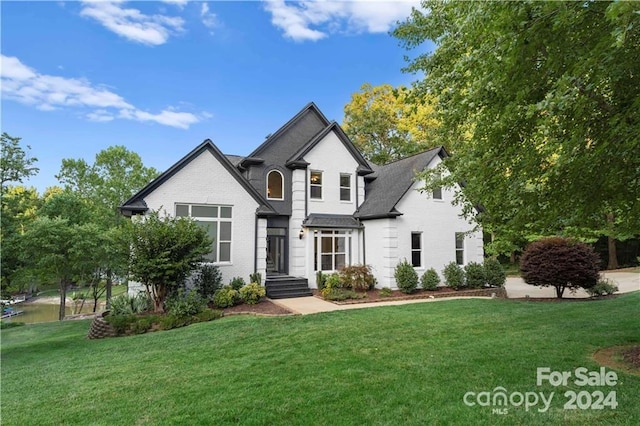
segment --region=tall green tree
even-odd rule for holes
[[[1,192],[3,195],[8,182],[21,183],[26,179],[38,173],[39,169],[34,165],[38,158],[30,157],[20,145],[21,138],[11,136],[4,131],[0,137],[1,152],[0,159],[0,186]],[[27,145],[26,147],[28,151],[31,147]]]
[[[102,222],[102,226],[105,230],[120,227],[123,219],[117,208],[135,193],[158,175],[158,171],[150,167],[145,167],[139,155],[123,146],[112,146],[98,153],[93,164],[89,164],[83,159],[63,159],[61,170],[56,177],[64,187],[79,194],[94,205]],[[124,266],[118,257],[110,258],[113,262],[104,270],[106,277],[106,299],[109,304],[114,273],[123,273]]]
[[[345,105],[344,109],[345,115],[342,126],[346,133],[367,159],[376,164],[385,164],[433,147],[434,143],[435,130],[438,126],[434,111],[434,100],[432,96],[426,95],[417,96],[412,90],[404,86],[394,87],[388,84],[377,86],[365,83],[358,92],[352,94],[350,102]]]
[[[475,204],[482,204],[486,210],[480,217],[485,227],[497,235],[572,235],[587,239],[598,234],[608,235],[611,242],[639,234],[640,207],[640,61],[640,2],[457,2],[428,0],[393,32],[407,49],[417,49],[429,39],[437,44],[434,52],[417,54],[408,64],[407,72],[425,72],[425,78],[417,83],[417,90],[438,96],[437,112],[442,124],[438,135],[453,155],[443,163],[451,173],[445,183],[466,182],[465,197],[457,197],[470,215]],[[611,247],[609,266],[616,266],[615,250]],[[435,183],[430,174],[427,181]]]
[[[205,229],[199,226],[189,218],[160,217],[158,212],[153,212],[141,220],[131,223],[129,230],[129,241],[131,250],[129,268],[129,272],[132,278],[144,285],[147,293],[154,303],[154,311],[163,312],[165,298],[178,289],[184,282],[187,277],[203,260],[203,256],[209,252],[212,242],[208,237]]]

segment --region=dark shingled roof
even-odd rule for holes
[[[351,215],[321,214],[309,214],[302,224],[304,227],[317,228],[347,229],[354,229],[362,227],[361,223]]]
[[[241,156],[225,154],[225,156],[229,161],[232,164],[237,167],[244,158],[245,157]]]
[[[438,147],[383,166],[373,166],[374,173],[365,179],[375,179],[367,182],[365,202],[361,206],[355,217],[363,220],[398,216],[402,214],[395,209],[397,204],[413,184],[416,173],[423,171],[438,154],[442,158],[448,156],[443,147]]]
[[[148,209],[144,201],[144,198],[169,179],[203,152],[206,151],[210,152],[221,164],[256,201],[259,205],[256,211],[258,216],[267,216],[277,214],[270,205],[247,181],[233,164],[228,157],[221,153],[220,151],[211,140],[207,139],[184,157],[163,173],[144,187],[123,204],[119,209],[124,215],[129,216],[136,213],[143,213]]]

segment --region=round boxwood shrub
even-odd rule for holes
[[[231,307],[239,303],[240,299],[239,292],[229,286],[225,286],[217,291],[214,295],[213,300],[214,305],[219,308],[224,308]]]
[[[484,287],[485,283],[485,270],[482,264],[475,262],[469,262],[464,268],[465,274],[466,286],[470,288],[480,288]]]
[[[266,296],[266,291],[264,287],[257,283],[250,283],[239,290],[240,297],[244,303],[252,305],[258,303],[262,297]]]
[[[489,258],[484,261],[484,267],[486,282],[490,287],[504,287],[506,280],[506,274],[502,266],[499,261],[495,258]]]
[[[443,275],[447,286],[456,290],[462,289],[466,286],[465,278],[465,274],[463,269],[456,262],[452,262],[445,266],[443,271]]]
[[[396,266],[394,274],[395,279],[398,287],[401,292],[408,294],[414,292],[417,287],[419,278],[418,279],[418,275],[411,264],[408,263],[406,259],[405,259]]]
[[[599,277],[599,258],[591,246],[571,239],[556,237],[542,239],[531,244],[526,249],[521,258],[520,266],[522,277],[527,284],[543,287],[550,286],[555,287],[557,298],[562,298],[564,291],[568,289],[573,292],[579,288],[589,289],[597,285]]]
[[[430,290],[432,291],[436,289],[440,282],[440,279],[435,269],[430,268],[422,275],[420,283],[421,283],[421,287],[425,290]]]

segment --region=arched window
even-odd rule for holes
[[[267,198],[274,200],[283,200],[283,195],[284,191],[283,186],[284,181],[283,176],[281,172],[277,170],[273,170],[268,173],[267,180]]]

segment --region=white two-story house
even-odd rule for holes
[[[446,264],[453,261],[462,264],[483,259],[482,231],[460,216],[461,209],[453,204],[453,193],[443,189],[428,193],[420,192],[421,182],[415,180],[416,173],[437,165],[447,154],[442,146],[384,166],[377,166],[366,161],[336,122],[330,122],[312,102],[304,108],[247,157],[225,155],[209,140],[205,141],[123,204],[121,210],[127,217],[157,211],[176,216],[188,216],[205,226],[213,242],[207,260],[219,266],[226,283],[236,275],[247,279],[250,273],[259,272],[265,277],[269,297],[284,297],[310,294],[309,287],[316,288],[316,272],[330,273],[350,264],[370,264],[379,286],[397,288],[393,270],[401,260],[408,259],[419,274],[432,267],[440,273]]]

